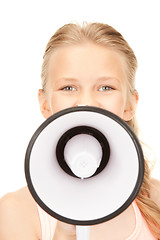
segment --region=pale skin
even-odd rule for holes
[[[66,108],[81,105],[96,106],[111,111],[126,121],[131,120],[135,113],[138,100],[138,93],[135,91],[131,94],[128,89],[127,84],[126,65],[124,57],[118,52],[87,42],[79,45],[58,48],[56,52],[51,56],[48,73],[47,91],[39,90],[39,100],[41,112],[45,118],[47,118],[58,111]],[[15,239],[18,240],[29,240],[27,239],[37,240],[41,240],[41,227],[36,204],[29,192],[27,187],[13,193],[9,193],[0,200],[0,239],[7,240]],[[110,236],[110,240],[115,239],[122,240],[132,232],[135,226],[135,219],[132,207],[131,205],[121,214],[108,222],[91,227],[91,240],[101,239],[102,240],[106,239],[107,234]],[[58,222],[53,240],[64,240],[75,239],[75,227],[64,223]],[[157,180],[153,180],[153,187],[151,191],[151,198],[160,206],[160,185]]]

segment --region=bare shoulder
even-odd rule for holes
[[[160,207],[160,181],[156,179],[152,178],[151,181],[151,197],[154,202]]]
[[[40,239],[41,232],[40,225],[36,204],[31,196],[27,187],[25,187],[15,192],[6,194],[5,196],[0,199],[0,239],[8,240],[13,239],[18,239],[16,240],[23,239],[25,240],[30,239],[36,240]]]

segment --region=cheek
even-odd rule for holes
[[[59,111],[63,110],[67,108],[69,108],[73,106],[73,102],[72,100],[68,98],[64,98],[63,96],[58,96],[58,93],[57,95],[55,94],[51,97],[50,104],[52,112],[52,114],[53,114]]]
[[[123,119],[123,117],[125,109],[125,102],[123,98],[121,97],[113,99],[111,101],[107,101],[103,102],[103,108],[113,113]]]

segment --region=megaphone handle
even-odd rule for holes
[[[90,226],[76,226],[76,240],[89,240],[90,238]]]

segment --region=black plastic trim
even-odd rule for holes
[[[100,144],[102,149],[102,158],[100,164],[100,165],[94,174],[91,176],[89,178],[94,176],[100,173],[106,166],[109,160],[110,153],[110,149],[109,144],[106,138],[101,132],[94,128],[89,126],[79,126],[70,129],[63,134],[59,140],[57,144],[56,151],[57,160],[59,164],[64,171],[71,176],[78,178],[71,170],[68,166],[65,160],[64,155],[64,149],[68,141],[73,137],[80,134],[85,134],[90,135],[97,139],[97,140]]]

